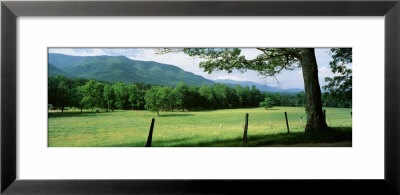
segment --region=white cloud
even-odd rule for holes
[[[103,51],[103,49],[92,48],[90,49],[86,49],[74,48],[76,49],[68,48],[49,48],[49,53],[58,53],[67,55],[80,56],[92,56],[107,55],[107,53]]]
[[[218,80],[216,79],[220,80],[227,79],[237,81],[249,81],[249,79],[247,79],[247,78],[234,75],[230,75],[232,74],[228,75],[220,75],[213,78],[213,80]]]
[[[331,59],[331,57],[329,53],[330,49],[331,48],[315,48],[315,54],[318,58],[317,57],[317,61],[324,61],[324,62],[328,61],[328,63]]]
[[[241,48],[241,54],[245,56],[246,59],[253,59],[259,55],[263,53],[262,52],[256,49],[252,48]]]

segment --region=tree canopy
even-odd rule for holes
[[[272,99],[268,97],[266,97],[263,102],[260,103],[260,106],[265,108],[266,109],[274,107],[273,106]]]
[[[183,49],[167,48],[157,49],[156,54],[162,54],[172,52],[182,52],[190,56],[196,56],[202,59],[206,59],[206,61],[201,61],[199,65],[205,72],[211,73],[214,71],[225,70],[230,74],[234,69],[244,72],[247,70],[256,70],[261,76],[270,77],[280,73],[284,70],[293,70],[296,68],[300,67],[299,61],[301,49],[295,48],[256,48],[263,53],[252,59],[248,59],[243,55],[241,53],[241,49],[237,48],[185,48]]]
[[[352,48],[333,48],[329,51],[332,57],[332,60],[329,64],[333,74],[334,72],[335,76],[331,78],[326,76],[325,81],[328,83],[323,88],[328,91],[332,97],[338,99],[342,102],[351,101],[352,97],[352,70],[349,66],[349,64],[352,64]]]

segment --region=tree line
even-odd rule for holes
[[[212,85],[194,86],[196,85],[189,86],[181,81],[176,87],[166,86],[152,85],[141,83],[126,84],[121,82],[110,83],[93,80],[79,79],[73,79],[60,75],[48,77],[48,103],[64,112],[65,107],[72,107],[83,109],[103,108],[112,111],[116,109],[123,110],[147,110],[155,112],[159,115],[159,111],[190,110],[198,110],[219,109],[240,108],[266,106],[263,102],[268,101],[268,107],[275,106],[287,106],[304,107],[305,103],[305,93],[301,92],[296,94],[282,93],[268,93],[262,92],[254,86],[250,87],[245,87],[238,85],[232,86],[217,83]],[[338,106],[337,100],[324,93],[323,98],[326,106]]]
[[[264,100],[265,95],[254,86],[250,88],[238,85],[231,87],[225,84],[221,84],[217,83],[212,85],[194,86],[196,85],[189,86],[181,82],[176,87],[166,86],[152,85],[141,83],[126,84],[121,82],[112,83],[93,80],[77,79],[73,79],[60,75],[48,77],[48,103],[64,112],[66,107],[75,107],[81,109],[85,109],[104,108],[111,111],[116,109],[125,110],[147,110],[159,113],[161,111],[190,110],[218,109],[252,107],[257,107],[260,101]]]

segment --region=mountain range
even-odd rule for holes
[[[267,85],[254,82],[250,81],[238,81],[226,79],[218,79],[212,81],[219,83],[224,83],[231,86],[232,87],[237,84],[245,87],[247,86],[251,88],[252,86],[253,85],[261,91],[267,92],[280,93],[296,93],[304,91],[303,89],[295,88],[284,89],[277,87],[272,87]]]
[[[213,82],[201,76],[185,71],[178,67],[171,65],[159,63],[151,61],[143,61],[133,60],[123,56],[85,56],[83,57],[49,53],[49,75],[59,74],[78,78],[93,79],[101,81],[115,82],[120,81],[126,83],[143,82],[149,84],[168,85],[173,86],[178,84],[181,80],[188,85],[211,85]]]
[[[260,91],[277,92],[286,92],[293,93],[303,91],[302,89],[282,89],[278,87],[273,87],[249,81],[217,80],[212,81],[201,76],[183,70],[176,66],[150,61],[145,61],[133,60],[123,56],[75,56],[53,53],[48,53],[48,76],[62,75],[73,78],[78,78],[93,79],[101,81],[116,82],[118,81],[126,83],[142,82],[148,84],[153,84],[175,86],[181,81],[188,85],[195,85],[199,86],[204,85],[211,85],[215,83],[224,83],[233,86],[237,84],[250,87],[254,84]]]

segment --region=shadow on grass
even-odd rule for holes
[[[203,109],[205,110],[201,109],[189,110],[189,112],[211,112],[223,110],[228,110],[232,109],[239,110],[245,110],[257,108],[262,108],[260,107],[243,107],[241,108],[227,108],[211,109]],[[280,110],[282,109],[276,108],[269,108],[266,110]]]
[[[48,118],[68,117],[79,117],[90,116],[94,116],[98,115],[112,113],[110,112],[95,112],[97,111],[89,112],[83,112],[77,111],[75,112],[64,112],[63,114],[60,112],[48,112]]]
[[[178,113],[164,114],[160,113],[160,115],[158,117],[180,117],[193,116],[193,114],[185,113]]]
[[[283,147],[296,144],[323,143],[327,143],[348,141],[351,142],[352,140],[352,127],[347,127],[345,128],[331,128],[330,131],[318,133],[313,133],[307,134],[302,132],[292,133],[289,135],[286,133],[282,133],[270,135],[262,135],[248,136],[248,140],[247,144],[243,144],[243,138],[239,137],[234,139],[223,140],[213,139],[208,141],[204,141],[196,143],[192,143],[184,144],[178,143],[169,145],[167,144],[162,146],[171,147],[169,146],[176,147],[254,147],[265,146],[263,147],[274,146]],[[316,147],[320,147],[317,144]]]
[[[180,138],[178,139],[161,140],[159,141],[153,140],[152,145],[152,147],[161,147],[166,145],[170,145],[176,143],[180,143],[185,142],[191,139],[184,138]],[[143,147],[146,145],[147,141],[146,139],[146,142],[136,142],[132,143],[116,144],[108,145],[102,147]]]

